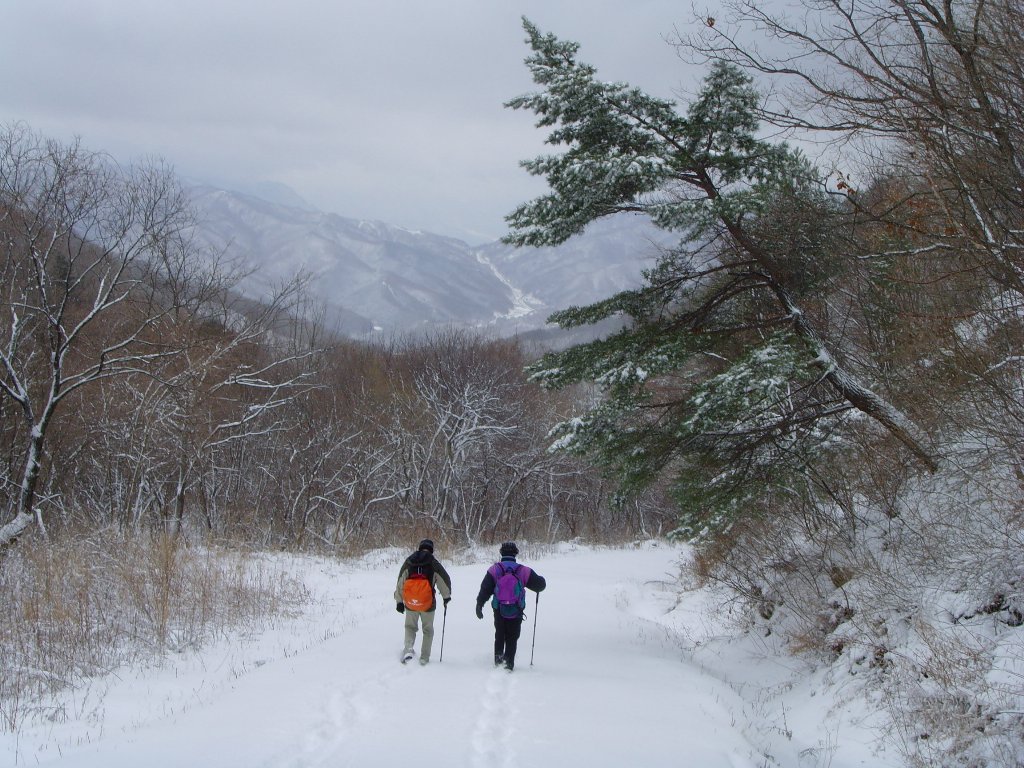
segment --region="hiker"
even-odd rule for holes
[[[422,623],[422,640],[419,664],[424,665],[429,664],[434,630],[434,620],[436,605],[435,587],[441,594],[446,609],[451,597],[451,579],[441,563],[433,556],[434,544],[431,539],[422,539],[416,551],[405,560],[400,571],[395,593],[396,611],[405,614],[405,640],[401,663],[405,664],[414,658],[414,646],[418,625]]]
[[[514,542],[504,542],[499,549],[501,559],[487,570],[476,600],[476,617],[483,620],[482,608],[485,602],[491,598],[494,617],[495,634],[494,647],[494,667],[502,665],[510,672],[514,669],[517,645],[523,623],[526,600],[525,588],[539,593],[547,587],[545,579],[529,567],[515,562],[519,551]]]

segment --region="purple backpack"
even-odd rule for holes
[[[528,581],[532,572],[529,567],[512,562],[502,561],[493,565],[488,571],[494,579],[495,585],[492,606],[503,618],[510,619],[520,618],[523,614],[526,604],[525,585]]]

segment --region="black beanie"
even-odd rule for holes
[[[434,548],[434,542],[430,539],[424,539],[419,543],[418,550],[426,550],[433,554]]]
[[[500,555],[503,557],[510,556],[515,557],[520,552],[514,542],[504,542],[500,548]]]

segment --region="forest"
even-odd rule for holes
[[[243,300],[234,289],[245,270],[233,255],[204,253],[191,241],[192,213],[174,175],[157,162],[124,168],[77,144],[63,145],[15,124],[0,136],[0,437],[5,455],[0,470],[0,600],[8,617],[68,610],[60,600],[40,605],[58,548],[146,546],[166,579],[191,570],[173,565],[200,547],[348,554],[429,535],[458,546],[506,539],[616,541],[671,535],[693,543],[698,580],[726,586],[745,609],[751,631],[785,632],[794,652],[859,669],[873,679],[911,765],[1013,765],[1024,747],[1024,625],[1022,496],[1024,232],[1024,40],[1018,3],[892,1],[853,5],[824,0],[787,19],[742,1],[675,31],[680,56],[704,64],[705,75],[681,105],[602,78],[577,56],[580,47],[524,22],[536,91],[507,104],[534,113],[558,151],[523,163],[550,191],[510,213],[508,242],[524,247],[559,244],[605,215],[643,215],[680,238],[646,273],[643,286],[551,318],[567,329],[620,317],[622,331],[559,351],[455,329],[375,345],[330,337],[297,278],[264,303]],[[10,699],[50,650],[8,621],[4,646],[21,648],[26,663],[0,668],[0,699]],[[165,638],[169,619],[161,613],[153,638]]]

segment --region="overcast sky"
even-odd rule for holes
[[[503,215],[544,189],[517,164],[543,151],[543,132],[533,127],[533,115],[503,108],[504,101],[534,89],[522,60],[528,53],[520,20],[525,15],[546,31],[582,43],[580,58],[596,66],[603,79],[628,81],[662,97],[692,88],[700,73],[688,68],[665,41],[674,26],[692,22],[691,4],[674,0],[116,0],[7,0],[3,5],[4,44],[0,47],[0,122],[22,121],[45,135],[65,140],[78,135],[88,148],[108,152],[121,161],[147,156],[164,157],[183,177],[237,187],[268,180],[285,183],[317,207],[348,217],[372,219],[482,242],[504,234]]]

